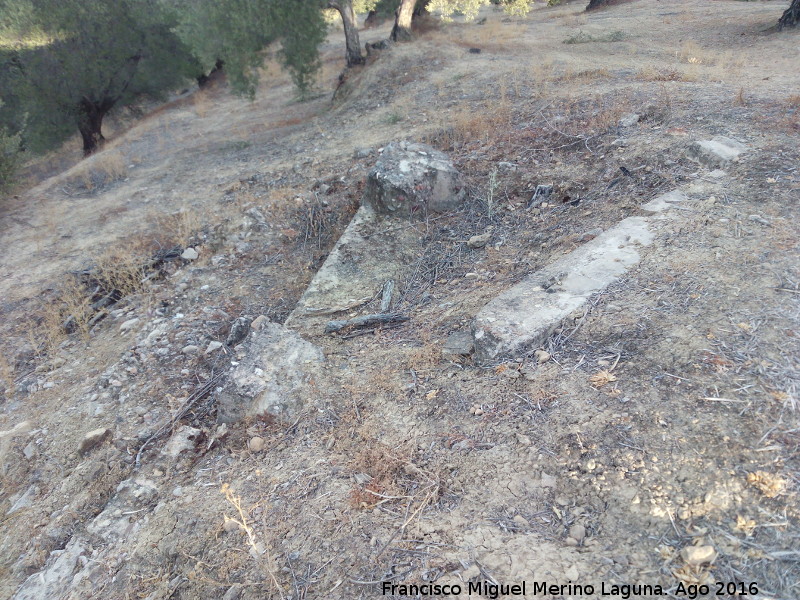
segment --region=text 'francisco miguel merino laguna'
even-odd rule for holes
[[[382,582],[382,595],[425,596],[458,596],[464,593],[470,595],[483,596],[493,600],[506,597],[542,596],[547,595],[560,596],[594,596],[597,592],[601,596],[607,596],[626,600],[637,597],[663,595],[663,590],[660,585],[638,584],[631,585],[625,584],[621,585],[601,583],[599,591],[591,584],[578,584],[570,582],[566,584],[549,584],[545,582],[523,582],[516,584],[492,584],[484,581],[464,584],[397,584],[390,582]]]

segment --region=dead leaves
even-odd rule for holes
[[[748,473],[747,478],[747,482],[752,486],[759,490],[763,495],[769,498],[773,498],[783,493],[787,487],[787,480],[781,476],[762,471]]]
[[[598,388],[598,389],[610,383],[617,381],[617,377],[608,370],[602,370],[590,377],[590,381],[593,387]]]

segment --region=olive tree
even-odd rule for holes
[[[800,21],[800,0],[792,0],[790,5],[783,14],[779,20],[778,25],[779,30],[785,27],[795,27]]]
[[[9,0],[6,4],[16,6],[18,10],[3,16],[4,45],[13,46],[18,70],[14,88],[9,95],[23,98],[25,108],[29,114],[29,138],[34,149],[42,150],[64,139],[76,128],[81,134],[85,155],[94,152],[105,138],[102,131],[103,121],[111,110],[128,104],[143,96],[162,96],[165,91],[172,89],[197,69],[189,51],[174,33],[175,17],[155,0]]]

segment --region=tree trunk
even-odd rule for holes
[[[400,5],[395,14],[395,23],[391,33],[391,39],[394,41],[406,41],[411,39],[411,30],[412,22],[416,0],[401,0]]]
[[[337,10],[340,14],[342,19],[346,41],[346,64],[349,67],[365,63],[364,58],[361,52],[357,21],[351,0],[329,0],[328,7]]]
[[[780,30],[786,27],[795,27],[800,21],[800,0],[792,0],[791,5],[786,10],[778,22],[778,29]]]
[[[108,100],[98,103],[92,101],[85,97],[80,101],[79,112],[78,127],[83,140],[83,146],[84,156],[88,156],[97,150],[99,145],[105,140],[101,130],[103,119],[111,107]]]
[[[590,0],[588,6],[586,7],[586,11],[595,9],[608,4],[610,0]]]
[[[202,74],[197,77],[198,87],[203,88],[207,86],[215,76],[223,70],[224,66],[224,61],[220,59],[217,59],[214,66],[211,70],[208,75]]]

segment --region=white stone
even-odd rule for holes
[[[694,142],[689,148],[688,153],[690,157],[707,166],[716,169],[723,167],[740,156],[740,155],[748,150],[748,147],[740,142],[724,136],[717,136],[710,140],[702,140]]]
[[[311,382],[324,361],[322,350],[304,339],[297,333],[277,323],[267,322],[261,331],[253,333],[242,345],[242,360],[231,369],[227,383],[218,396],[218,422],[236,422],[244,417],[268,414],[286,421],[294,420],[316,395]]]
[[[478,313],[473,324],[473,334],[475,341],[475,360],[480,364],[490,364],[504,357],[519,355],[541,345],[563,319],[585,304],[591,295],[603,289],[618,279],[640,260],[640,248],[648,245],[655,239],[648,220],[642,217],[629,217],[611,229],[527,278],[491,301]]]
[[[205,351],[205,354],[209,354],[217,350],[223,346],[222,342],[216,341],[211,341],[208,345]]]
[[[199,253],[193,248],[190,247],[185,249],[181,255],[181,258],[188,260],[194,260],[199,257]]]
[[[140,318],[133,318],[127,320],[121,324],[119,330],[122,332],[126,332],[134,327],[140,322]]]

